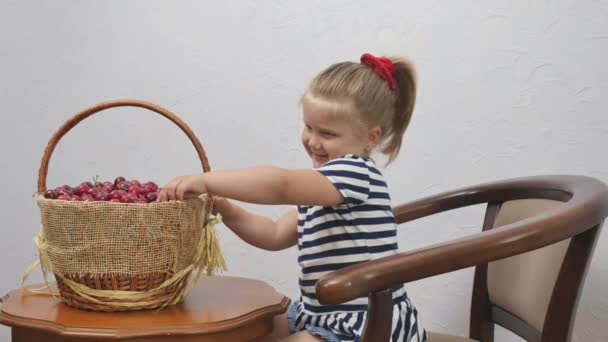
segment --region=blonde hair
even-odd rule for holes
[[[333,111],[340,111],[355,114],[354,118],[359,121],[367,127],[379,126],[383,133],[380,150],[384,154],[388,156],[388,164],[396,158],[401,148],[403,136],[408,126],[414,109],[416,94],[416,76],[414,67],[410,62],[401,57],[389,57],[395,66],[397,86],[396,90],[391,90],[387,81],[382,78],[370,67],[361,63],[347,62],[336,63],[328,67],[312,79],[307,91],[302,98],[302,101],[317,99],[328,104],[332,103]]]

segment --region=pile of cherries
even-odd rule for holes
[[[125,203],[151,203],[156,201],[160,189],[155,183],[150,181],[143,183],[137,180],[126,180],[123,176],[115,178],[114,182],[104,181],[106,182],[95,181],[94,183],[86,181],[75,187],[64,185],[51,190],[47,190],[44,195],[45,198],[69,201],[105,201]]]

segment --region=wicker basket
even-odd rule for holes
[[[98,104],[74,115],[55,132],[45,149],[39,171],[38,186],[38,204],[41,210],[41,229],[37,237],[41,268],[44,274],[51,272],[55,275],[61,299],[67,304],[75,308],[109,312],[157,308],[179,302],[193,286],[204,267],[210,274],[216,269],[225,267],[212,225],[217,222],[210,219],[212,200],[210,195],[188,200],[145,204],[102,202],[74,202],[45,199],[43,195],[47,189],[46,182],[49,160],[56,145],[65,134],[81,121],[92,115],[108,108],[125,106],[140,107],[157,113],[167,118],[180,127],[195,147],[204,172],[208,172],[210,168],[204,151],[200,143],[188,126],[174,114],[151,103],[135,100],[119,100]]]

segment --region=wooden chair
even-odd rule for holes
[[[608,214],[608,188],[603,182],[585,176],[537,176],[483,184],[441,194],[395,207],[394,212],[399,224],[434,214],[471,205],[487,203],[482,232],[459,239],[344,268],[325,276],[317,284],[318,299],[324,304],[339,304],[368,294],[370,300],[368,321],[362,341],[389,341],[392,309],[390,288],[395,285],[461,269],[476,265],[471,306],[469,339],[430,332],[429,342],[493,341],[494,324],[498,324],[529,341],[552,342],[570,341],[578,299],[593,251],[604,220]]]

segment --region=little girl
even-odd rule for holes
[[[414,108],[416,89],[414,69],[406,60],[399,58],[376,57],[369,54],[362,54],[360,63],[346,62],[333,64],[314,78],[302,98],[304,128],[301,137],[303,146],[312,162],[313,169],[291,170],[269,166],[262,166],[245,169],[217,171],[197,175],[177,177],[166,185],[159,194],[159,201],[177,200],[206,193],[215,194],[215,208],[223,216],[223,222],[243,240],[257,247],[269,250],[281,250],[297,244],[301,269],[299,279],[301,294],[288,310],[288,326],[293,334],[285,341],[358,341],[366,321],[368,298],[364,297],[338,305],[322,305],[317,300],[315,285],[321,277],[343,267],[395,254],[398,250],[396,231],[397,226],[392,212],[389,192],[383,176],[369,155],[377,149],[388,157],[389,164],[397,156]],[[426,341],[426,334],[417,317],[417,312],[402,286],[393,289],[393,319],[391,341]],[[249,212],[224,198],[259,204],[289,204],[297,206],[276,220]]]

